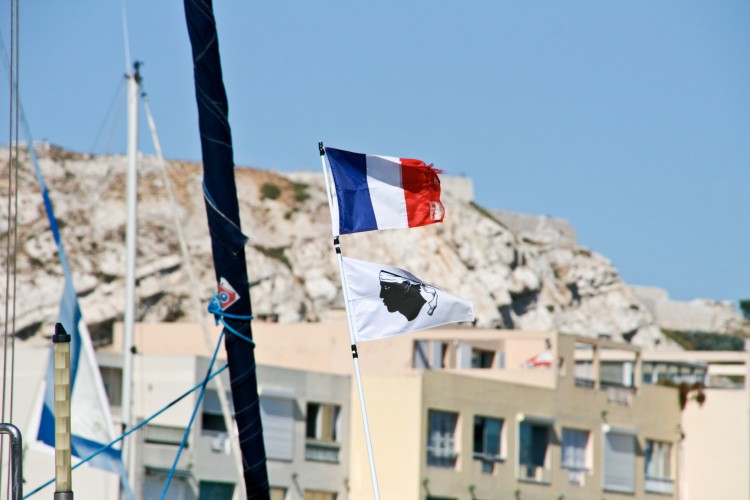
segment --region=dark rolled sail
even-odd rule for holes
[[[211,0],[184,0],[186,18],[193,56],[196,97],[198,108],[204,175],[204,194],[217,283],[224,278],[239,295],[239,299],[223,311],[234,316],[251,317],[251,308],[247,270],[244,246],[247,240],[241,229],[235,180],[231,132],[228,120],[228,104],[222,77],[218,38]],[[234,406],[243,464],[245,486],[248,499],[269,499],[269,487],[259,405],[256,370],[253,345],[226,331],[225,340]],[[243,336],[252,338],[250,320],[225,317],[225,321]]]

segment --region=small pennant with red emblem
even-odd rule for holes
[[[240,299],[239,295],[225,278],[221,277],[219,282],[217,291],[217,295],[219,299],[222,310],[226,310],[230,306]]]

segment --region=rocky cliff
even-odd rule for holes
[[[393,230],[344,236],[340,239],[345,256],[403,267],[428,282],[474,301],[477,326],[522,329],[552,329],[589,336],[605,336],[652,347],[663,339],[652,316],[605,257],[576,244],[574,230],[565,222],[550,218],[493,211],[474,204],[470,179],[446,177],[444,184],[445,223],[409,230]],[[343,307],[337,265],[332,251],[329,214],[322,174],[318,171],[283,174],[249,168],[236,168],[243,230],[250,237],[247,253],[255,317],[288,322],[318,320],[331,309]],[[105,343],[114,321],[120,321],[124,311],[125,235],[125,157],[84,155],[42,145],[37,149],[64,240],[84,316],[96,341]],[[139,167],[138,242],[137,273],[138,321],[193,321],[203,312],[215,284],[201,186],[200,164],[170,160],[165,168],[177,203],[169,204],[163,170],[155,158],[143,157]],[[21,152],[19,178],[15,329],[24,340],[51,333],[62,289],[61,270],[28,154]],[[195,283],[187,275],[173,218],[180,220],[195,273]],[[3,184],[0,202],[2,248],[7,246],[8,187]],[[190,294],[197,289],[203,306],[197,311]],[[7,178],[8,164],[2,164],[2,178]],[[7,252],[2,252],[1,262],[6,270]]]

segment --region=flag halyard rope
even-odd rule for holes
[[[171,468],[160,497],[160,500],[164,499],[167,493],[179,461],[181,455],[187,443],[187,440],[199,408],[202,402],[208,382],[210,378],[211,372],[224,336],[224,330],[220,335],[211,360],[207,369],[206,374],[201,384],[199,394],[188,424],[184,432],[182,440],[176,454]]]
[[[104,452],[136,431],[148,424],[154,419],[178,403],[190,394],[204,386],[202,381],[196,385],[138,424],[134,426],[120,436],[82,460],[72,467],[73,470],[88,462],[100,454]],[[52,478],[29,493],[23,496],[24,499],[28,498],[40,491],[54,482],[55,478]],[[209,375],[208,380],[211,380],[228,368],[226,364]]]
[[[209,313],[213,314],[217,325],[221,323],[225,329],[237,337],[255,347],[256,344],[254,340],[242,334],[222,319],[226,317],[226,318],[251,321],[255,316],[238,315],[230,314],[223,311],[218,297],[214,291],[208,307]]]

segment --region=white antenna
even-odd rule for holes
[[[128,30],[127,13],[125,0],[121,0],[122,21],[125,56],[126,73],[130,72],[132,66],[131,61],[129,38]]]

